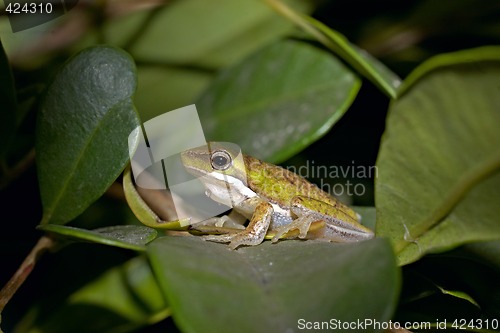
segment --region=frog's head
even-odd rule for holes
[[[184,166],[188,172],[195,176],[200,177],[200,179],[205,185],[210,184],[226,188],[229,185],[239,181],[246,184],[247,180],[243,156],[238,146],[232,143],[220,142],[209,142],[207,145],[194,148],[185,151],[181,153],[181,159]]]

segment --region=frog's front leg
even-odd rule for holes
[[[245,230],[242,231],[235,234],[215,235],[202,236],[206,240],[223,243],[229,243],[229,248],[233,250],[242,245],[259,245],[264,239],[270,224],[273,212],[273,208],[271,204],[267,202],[262,202],[257,204],[257,205],[249,223]]]

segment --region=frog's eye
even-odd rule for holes
[[[232,162],[231,156],[225,151],[215,151],[211,156],[211,164],[213,168],[213,169],[222,171],[228,169],[230,166]]]

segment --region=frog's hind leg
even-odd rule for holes
[[[266,202],[262,202],[257,205],[250,221],[246,229],[235,234],[217,235],[210,235],[202,236],[203,239],[215,242],[226,243],[230,242],[229,248],[233,250],[242,245],[259,245],[264,239],[270,224],[273,211],[272,205]]]
[[[291,231],[295,230],[299,230],[299,235],[298,237],[302,239],[306,237],[312,223],[315,222],[322,221],[317,216],[309,215],[302,215],[295,219],[289,224],[280,227],[275,230],[275,234],[272,239],[273,243],[277,242],[282,236]]]
[[[278,241],[282,236],[294,230],[300,231],[298,237],[302,239],[306,237],[312,223],[317,222],[324,222],[323,215],[307,207],[306,202],[312,202],[317,204],[321,202],[305,197],[301,196],[297,196],[291,199],[290,206],[291,212],[297,217],[290,223],[277,228],[276,227],[275,234],[272,239],[273,243]]]

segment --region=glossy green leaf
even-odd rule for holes
[[[38,226],[38,229],[59,235],[64,236],[83,241],[88,241],[117,247],[139,251],[143,251],[145,249],[144,245],[150,242],[157,237],[157,233],[154,229],[143,226],[127,225],[123,225],[100,228],[92,230],[88,230],[79,228],[50,224],[46,224]]]
[[[9,144],[15,134],[16,124],[16,110],[17,106],[16,93],[14,83],[14,79],[9,64],[7,56],[0,40],[0,99],[1,103],[0,112],[0,159],[4,158],[9,146]]]
[[[150,325],[167,317],[170,313],[145,257],[139,256],[120,266],[114,267],[70,295],[65,302],[57,306],[53,304],[49,312],[43,308],[43,302],[35,306],[18,325],[16,332],[40,333],[91,332],[131,332],[142,326]]]
[[[386,128],[377,162],[379,176],[376,183],[377,235],[390,238],[395,246],[401,264],[412,262],[429,252],[438,252],[467,242],[500,239],[500,232],[498,200],[500,196],[500,133],[497,128],[500,123],[500,96],[498,92],[498,77],[500,73],[500,47],[496,51],[479,49],[447,55],[445,63],[442,56],[422,66],[430,71],[416,70],[420,77],[411,77],[411,86],[405,88],[405,93],[391,105]]]
[[[412,72],[410,74],[405,80],[398,91],[399,95],[405,94],[416,82],[429,73],[436,70],[450,66],[454,66],[458,64],[466,64],[471,63],[471,64],[483,61],[486,62],[498,60],[500,48],[495,46],[486,46],[470,50],[463,50],[451,53],[439,54],[428,61],[423,63]]]
[[[310,241],[283,241],[276,244],[265,242],[259,246],[242,248],[232,252],[226,245],[206,242],[196,237],[162,237],[147,246],[154,272],[171,305],[174,319],[184,333],[204,332],[279,332],[296,331],[302,321],[329,321],[333,319],[344,321],[355,321],[369,318],[381,321],[388,321],[395,307],[399,288],[399,276],[391,248],[386,241],[379,239],[353,244],[338,244]]]
[[[286,21],[277,19],[278,15],[260,1],[250,0],[183,0],[149,11],[141,11],[111,22],[105,26],[104,34],[108,43],[124,47],[132,53],[134,58],[152,62],[174,64],[188,64],[214,68],[225,66],[238,60],[264,45],[292,31],[293,25]],[[313,8],[309,2],[297,0],[290,0],[289,3],[303,11],[308,12]]]
[[[101,196],[122,171],[128,160],[128,134],[140,124],[132,102],[132,96],[136,87],[135,66],[131,58],[120,50],[108,47],[95,47],[83,51],[74,57],[61,69],[48,89],[37,122],[36,143],[38,175],[44,212],[42,223],[64,224],[83,212],[91,203]]]
[[[456,290],[446,290],[446,289],[439,286],[438,285],[439,290],[444,294],[446,295],[450,295],[460,299],[462,299],[476,306],[478,306],[478,305],[474,299],[469,295],[466,293],[462,291]]]
[[[399,77],[382,63],[363,50],[350,43],[347,38],[338,32],[331,29],[322,23],[311,17],[298,12],[287,6],[282,0],[266,0],[266,2],[278,12],[318,40],[320,42],[330,49],[349,64],[361,74],[378,87],[382,92],[394,99],[397,95],[397,90],[401,82]]]
[[[196,103],[207,139],[211,141],[229,141],[239,144],[245,153],[262,159],[276,162],[285,160],[310,144],[326,133],[345,112],[356,95],[360,86],[360,80],[339,61],[328,53],[306,43],[295,41],[281,41],[273,44],[252,55],[242,62],[222,72],[213,83],[200,97]]]

